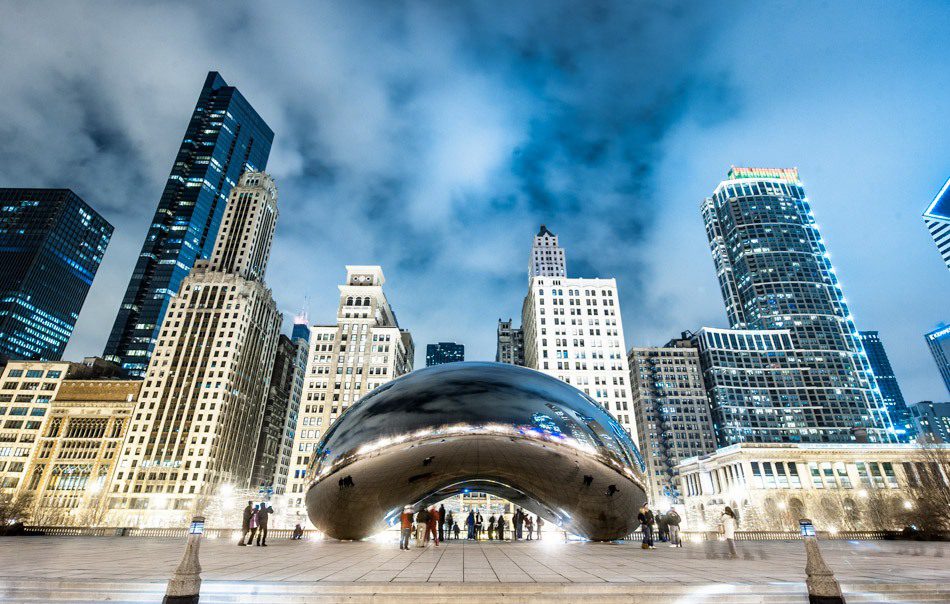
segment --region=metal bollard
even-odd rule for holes
[[[801,518],[800,523],[801,533],[804,541],[806,553],[806,583],[810,604],[844,604],[845,602],[840,586],[833,573],[824,560],[820,551],[816,532],[810,520]]]
[[[201,568],[199,561],[199,548],[201,535],[203,534],[205,517],[197,516],[192,519],[189,530],[188,539],[183,557],[168,584],[162,604],[197,604],[199,601],[201,580],[200,576]]]

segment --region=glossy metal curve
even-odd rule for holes
[[[346,411],[323,436],[307,473],[314,478],[306,494],[307,513],[316,527],[335,539],[357,539],[367,537],[395,522],[404,505],[413,505],[415,509],[468,489],[496,494],[579,535],[596,540],[620,539],[635,528],[638,508],[646,501],[643,460],[627,433],[612,416],[581,391],[541,372],[505,364],[467,362],[446,364],[418,370],[374,390]]]

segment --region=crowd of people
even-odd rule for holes
[[[252,501],[248,501],[248,504],[243,511],[242,520],[242,536],[238,544],[240,546],[248,546],[253,545],[256,537],[256,546],[266,547],[268,528],[269,516],[274,513],[274,509],[270,505],[265,502],[255,505]],[[244,539],[250,535],[245,544]]]
[[[467,539],[478,541],[486,538],[495,541],[541,539],[544,522],[542,518],[525,513],[521,508],[517,509],[510,519],[503,513],[497,515],[491,514],[486,522],[481,512],[471,509],[462,522],[442,505],[437,510],[434,505],[414,513],[411,506],[406,506],[400,517],[400,549],[408,551],[411,538],[415,537],[417,545],[421,547],[433,542],[436,547],[447,538],[459,540],[464,526]]]
[[[665,513],[655,514],[646,503],[639,511],[638,515],[642,536],[642,549],[655,549],[655,541],[666,542],[672,547],[682,547],[682,541],[680,533],[681,517],[672,507]],[[726,542],[729,550],[729,557],[737,558],[738,554],[735,542],[736,532],[738,524],[737,517],[732,507],[726,506],[719,520],[719,532]]]

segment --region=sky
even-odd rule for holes
[[[381,264],[400,325],[412,331],[421,367],[426,343],[451,340],[465,344],[467,360],[493,360],[497,320],[520,315],[532,236],[542,223],[561,236],[570,276],[617,278],[627,346],[661,345],[684,330],[727,324],[698,206],[733,165],[798,167],[859,329],[879,331],[908,401],[948,399],[922,335],[950,317],[950,277],[920,216],[950,173],[950,5],[942,1],[863,2],[517,2],[1,2],[0,6],[0,187],[70,187],[115,225],[116,231],[65,354],[68,360],[101,353],[205,75],[216,69],[249,100],[276,133],[268,169],[278,182],[280,218],[266,279],[287,318],[306,308],[313,323],[333,323],[345,264]]]

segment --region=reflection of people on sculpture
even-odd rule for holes
[[[592,484],[593,480],[593,476],[589,475],[585,475],[583,480],[584,482],[584,486],[589,488]]]

